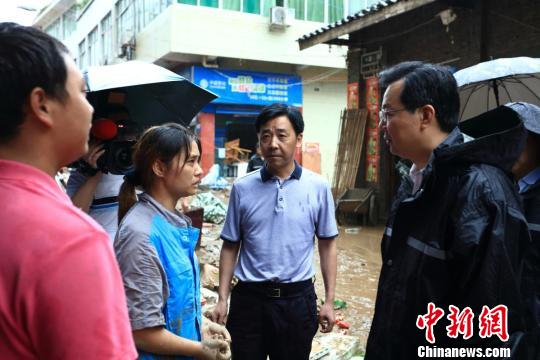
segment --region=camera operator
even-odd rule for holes
[[[98,140],[94,140],[89,146],[89,151],[82,159],[88,164],[84,169],[80,168],[72,170],[67,185],[67,193],[74,205],[80,208],[87,213],[97,222],[103,227],[108,234],[111,241],[115,238],[117,227],[118,193],[123,180],[123,175],[105,174],[100,171],[97,166],[97,160],[104,154],[103,144]]]
[[[102,172],[98,164],[98,160],[105,154],[104,141],[117,137],[116,130],[111,134],[110,127],[105,131],[99,127],[98,123],[106,124],[114,122],[116,124],[125,122],[129,115],[126,108],[121,107],[109,109],[106,119],[101,119],[94,122],[91,133],[92,133],[88,151],[79,162],[79,166],[74,170],[72,170],[67,184],[67,193],[74,205],[80,208],[87,213],[104,228],[112,242],[116,234],[118,223],[118,196],[121,184],[123,183],[123,175]],[[131,138],[137,137],[133,134],[128,136]]]

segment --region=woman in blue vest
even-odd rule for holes
[[[199,272],[198,262],[194,252],[199,233],[198,229],[192,227],[189,219],[176,210],[176,203],[182,197],[195,194],[203,173],[199,164],[200,154],[200,143],[194,134],[179,124],[166,124],[148,129],[136,144],[133,156],[134,171],[126,176],[119,195],[119,227],[114,243],[115,252],[123,278],[133,335],[141,359],[154,359],[166,356],[179,359],[205,359],[220,360],[230,358],[229,345],[230,337],[224,328],[213,324],[202,329]],[[137,198],[136,187],[143,191]]]

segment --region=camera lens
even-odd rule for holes
[[[132,160],[132,152],[134,141],[118,141],[111,144],[111,153],[109,159],[109,171],[113,174],[124,174],[130,171],[133,167]]]
[[[132,151],[131,148],[130,144],[126,144],[122,147],[118,148],[115,154],[114,155],[114,161],[118,168],[127,168],[131,166]]]

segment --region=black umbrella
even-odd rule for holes
[[[97,116],[106,116],[108,110],[112,107],[123,107],[128,111],[130,120],[142,127],[157,125],[168,122],[173,122],[188,125],[196,114],[206,105],[218,96],[194,84],[183,77],[157,65],[136,61],[131,61],[115,65],[91,67],[85,71],[85,76],[89,102],[93,105]]]

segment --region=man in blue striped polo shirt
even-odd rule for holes
[[[224,240],[220,260],[219,300],[214,312],[214,320],[220,323],[226,323],[232,338],[232,355],[235,360],[282,359],[308,360],[312,341],[320,322],[322,332],[330,332],[335,322],[333,307],[335,288],[337,261],[336,239],[338,232],[334,214],[334,204],[328,183],[318,175],[299,166],[294,160],[295,149],[301,146],[304,124],[301,113],[295,108],[280,104],[273,104],[264,108],[257,118],[256,127],[262,153],[266,162],[263,168],[246,175],[235,182],[232,189],[226,221],[220,237]],[[325,302],[318,315],[313,280],[315,272],[313,261],[315,237],[317,237],[325,290]],[[229,315],[227,320],[227,304],[233,272],[239,281],[232,291]]]

